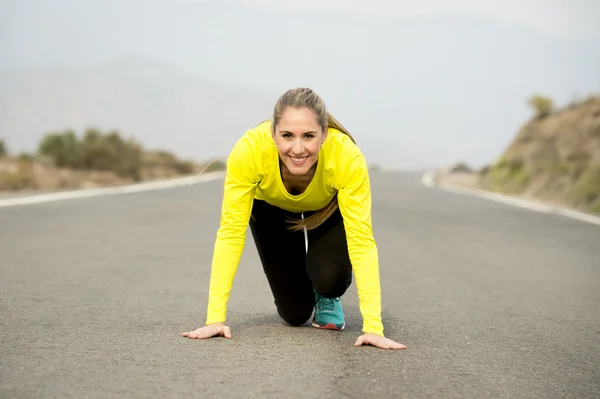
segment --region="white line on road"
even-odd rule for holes
[[[438,188],[447,191],[471,195],[489,199],[498,202],[516,206],[527,209],[544,213],[555,214],[579,220],[600,226],[600,217],[598,217],[581,212],[565,208],[529,201],[522,199],[483,190],[453,186],[453,187],[437,185],[435,182],[435,174],[432,170],[422,176],[422,183],[428,187]]]
[[[185,186],[218,179],[224,175],[223,171],[209,173],[179,178],[120,186],[78,190],[18,197],[11,198],[0,200],[0,208],[3,207],[23,205],[70,199],[129,193],[177,187]]]

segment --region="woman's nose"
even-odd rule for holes
[[[303,146],[300,140],[295,140],[293,145],[292,150],[295,154],[302,154],[303,152]]]

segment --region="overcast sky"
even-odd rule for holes
[[[193,23],[186,19],[186,13],[194,9],[195,3],[217,2],[235,7],[241,3],[248,6],[285,9],[308,13],[312,10],[328,11],[334,13],[364,13],[386,15],[409,15],[446,12],[473,14],[506,21],[511,21],[562,38],[600,40],[600,0],[506,0],[500,1],[480,0],[250,0],[22,0],[0,0],[0,47],[3,53],[3,62],[0,68],[45,63],[70,62],[70,58],[79,57],[80,63],[97,62],[105,58],[104,50],[128,52],[125,42],[141,31],[148,36],[143,46],[155,50],[164,48],[168,51],[174,44],[166,38],[157,38],[152,35],[168,24],[176,23],[174,19],[180,18],[188,23]],[[90,29],[103,36],[102,48],[90,49],[86,42],[78,43],[80,33],[77,21],[86,21]],[[48,40],[60,41],[41,53],[39,44]]]
[[[443,0],[304,0],[300,1],[280,0],[243,0],[247,4],[275,8],[302,9],[306,10],[315,9],[326,9],[386,15],[393,14],[405,15],[448,11],[477,14],[525,24],[531,27],[566,38],[587,38],[600,39],[600,0]]]
[[[142,81],[144,93],[155,90],[155,97],[136,97],[96,123],[104,126],[118,123],[125,130],[148,132],[156,125],[179,116],[183,121],[193,117],[164,113],[144,125],[130,122],[135,113],[163,100],[157,87],[172,79],[210,79],[238,87],[251,86],[274,98],[282,89],[306,83],[317,88],[346,123],[364,134],[363,147],[390,164],[403,157],[418,162],[444,162],[448,159],[466,159],[478,164],[494,159],[532,113],[525,99],[536,91],[553,97],[559,106],[600,90],[600,0],[451,0],[117,0],[0,0],[0,70],[30,66],[64,66],[99,65],[119,58],[143,54],[199,74],[194,78],[169,69],[163,82]],[[0,87],[0,105],[7,104],[5,129],[14,148],[25,144],[22,131],[36,133],[68,123],[58,118],[79,118],[89,111],[51,108],[54,104],[36,91],[20,104],[12,98],[3,99]],[[181,123],[182,141],[156,133],[154,142],[150,133],[143,140],[156,146],[172,146],[176,152],[196,151],[184,140],[190,140]],[[246,63],[257,54],[272,54],[278,51],[293,62],[284,68],[262,57],[259,69]],[[336,48],[339,61],[354,64],[354,69],[335,69],[332,64],[318,65],[314,57],[330,57],[327,48]],[[100,94],[92,89],[78,95],[79,102],[94,104]],[[27,125],[32,118],[13,119],[25,110],[38,115],[40,127]],[[123,70],[143,72],[153,65],[127,64]],[[374,18],[344,19],[343,14],[368,14]],[[177,102],[194,102],[183,93],[178,93]],[[420,18],[433,13],[453,13],[439,18]],[[58,79],[54,77],[37,84],[46,88]],[[217,118],[227,118],[230,111],[225,105]],[[200,89],[204,97],[218,96],[219,90],[208,93]],[[348,92],[348,81],[362,90]],[[409,148],[400,157],[393,148]],[[13,92],[22,96],[30,84]],[[391,125],[395,131],[388,137],[382,137]],[[429,118],[432,108],[438,109],[437,118]],[[376,18],[395,15],[419,18]],[[55,122],[40,116],[56,114]],[[483,127],[487,140],[478,142]],[[230,142],[226,140],[218,152],[224,152]],[[126,108],[132,115],[117,116]],[[310,25],[311,11],[315,16],[315,25]],[[229,128],[234,135],[242,128]],[[289,12],[267,11],[282,8]],[[33,107],[40,102],[44,110]],[[73,82],[63,85],[78,88]],[[0,106],[0,129],[3,116]]]
[[[477,14],[521,23],[537,29],[563,37],[600,39],[600,0],[422,0],[418,1],[412,0],[240,0],[244,4],[273,8],[283,8],[301,10],[317,9],[379,14],[405,14],[430,13],[448,11]],[[6,26],[16,22],[14,17],[23,22],[31,15],[35,14],[37,6],[57,5],[67,21],[72,14],[79,14],[85,9],[83,4],[90,5],[93,1],[77,1],[78,7],[68,7],[69,1],[59,0],[0,0],[0,20],[6,28],[0,28],[1,33],[7,33]],[[165,3],[176,7],[191,3],[211,1],[216,0],[102,0],[95,3],[102,4],[111,9],[110,3],[119,7],[142,6],[151,3]],[[233,0],[217,0],[224,2]]]

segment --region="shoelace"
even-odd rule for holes
[[[320,309],[320,310],[333,311],[335,310],[335,299],[327,298],[323,297],[319,297],[318,305]]]

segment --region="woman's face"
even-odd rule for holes
[[[277,146],[280,158],[289,171],[294,175],[303,175],[307,173],[313,165],[317,162],[320,149],[327,136],[327,130],[322,129],[317,121],[317,115],[313,110],[306,108],[287,108],[282,114],[273,134],[273,138]]]

